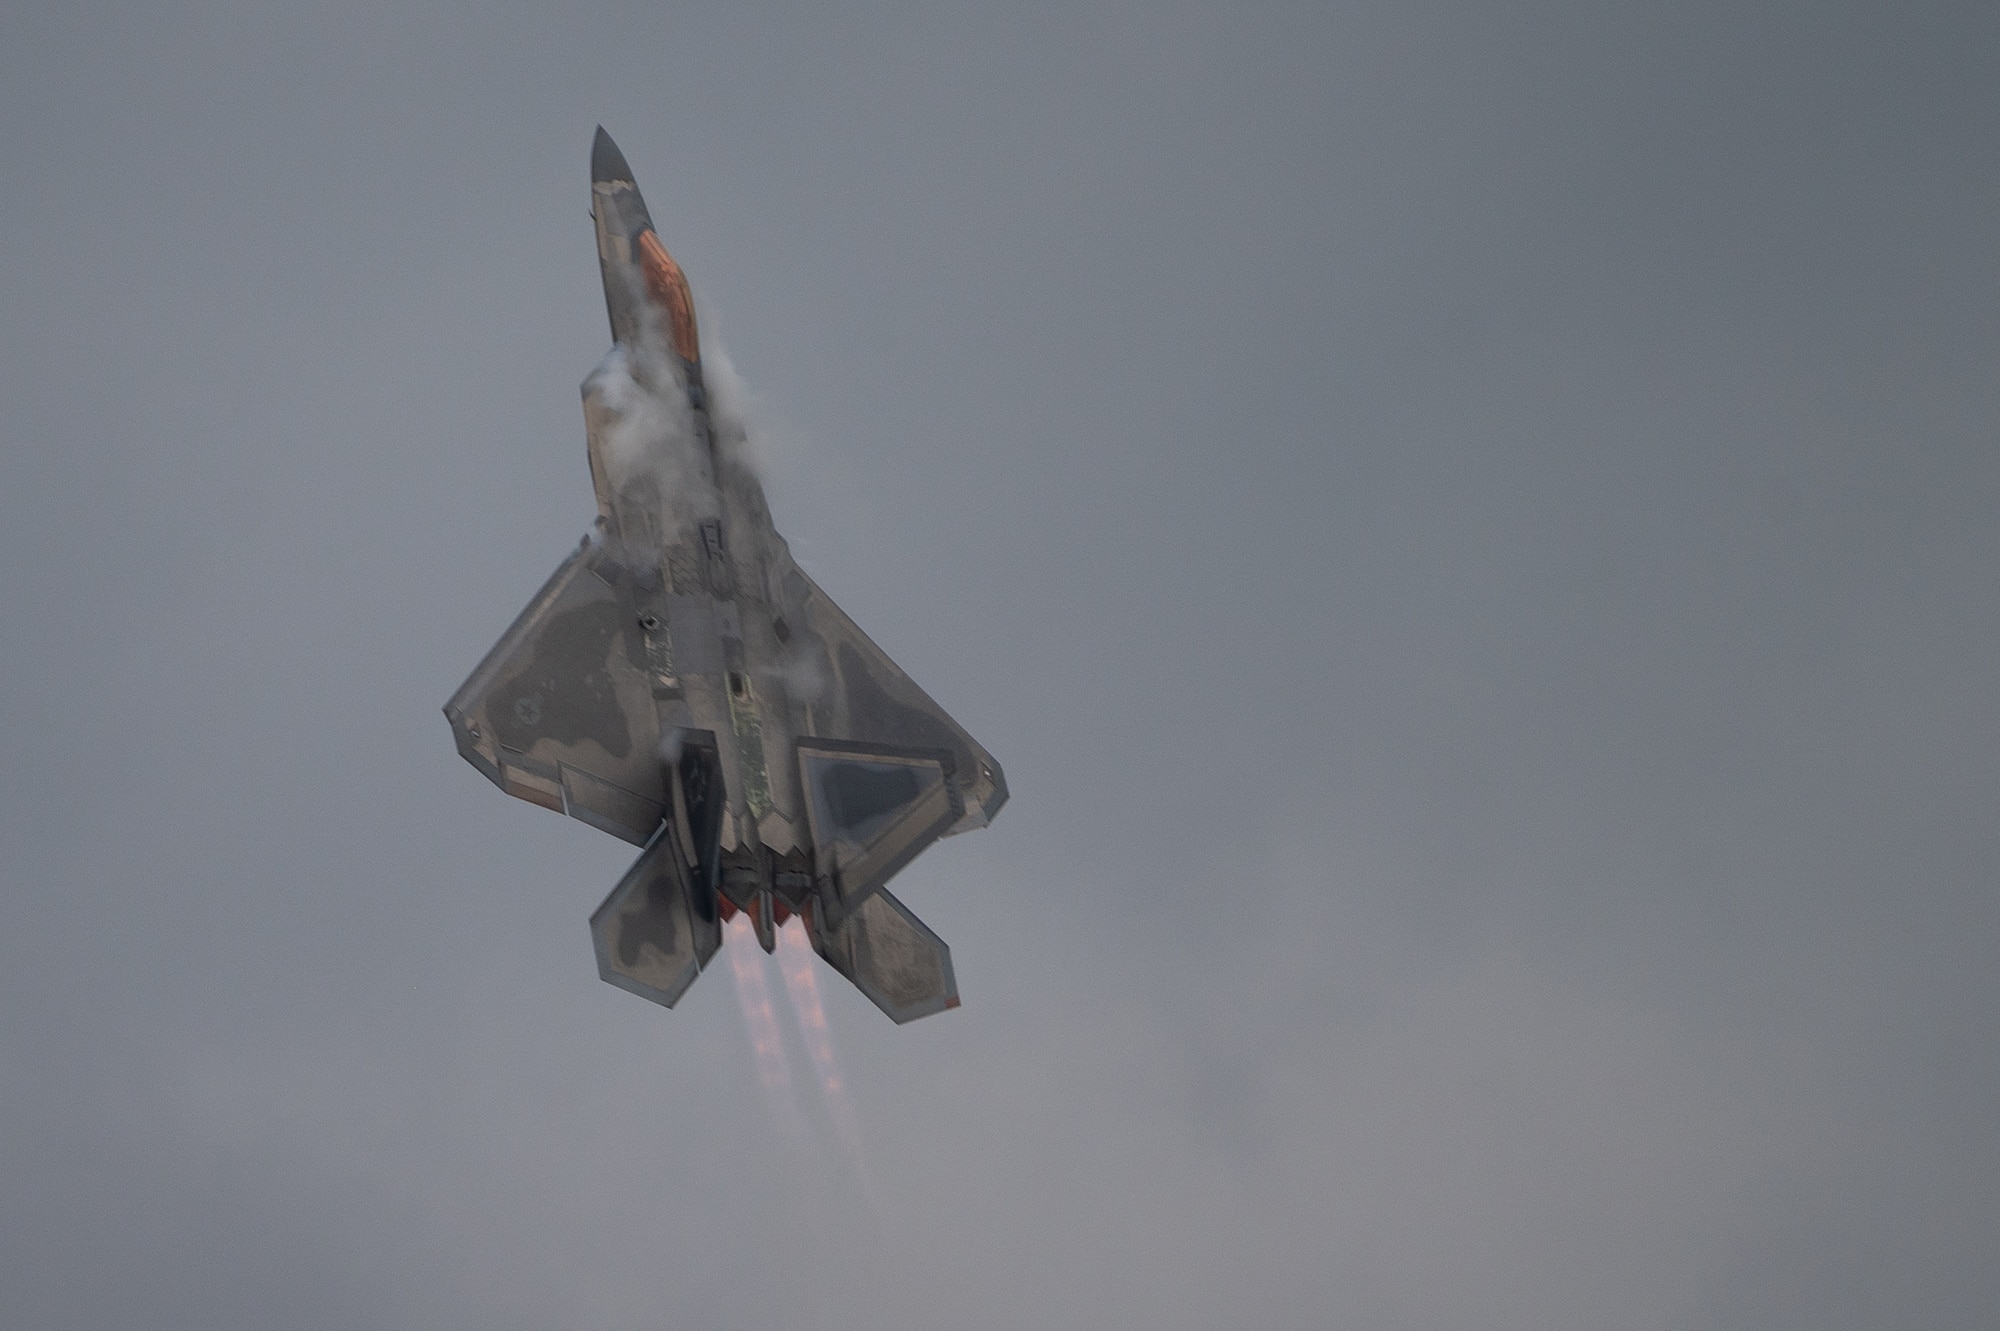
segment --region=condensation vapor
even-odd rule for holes
[[[685,383],[671,360],[647,345],[632,347],[616,345],[583,383],[586,414],[628,541],[655,551],[685,537],[697,523],[720,514],[721,501],[707,448],[697,430]]]
[[[725,467],[739,469],[753,478],[762,476],[762,431],[756,428],[759,400],[738,371],[725,350],[717,345],[711,347],[704,360],[703,373],[708,395],[709,415],[718,451]]]
[[[760,1079],[773,1120],[797,1144],[803,1147],[806,1137],[804,1122],[794,1089],[771,994],[761,963],[761,951],[748,918],[740,913],[725,924],[725,942],[739,1000],[749,1032]]]

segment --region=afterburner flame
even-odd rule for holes
[[[779,930],[777,955],[783,980],[796,1018],[798,1030],[818,1080],[830,1119],[859,1169],[861,1163],[858,1123],[838,1072],[828,1023],[817,987],[814,954],[802,920],[794,917]]]
[[[725,923],[725,943],[759,1074],[773,1118],[794,1140],[803,1143],[805,1137],[804,1122],[792,1084],[788,1062],[753,927],[747,915],[739,912]]]

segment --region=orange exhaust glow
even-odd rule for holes
[[[805,1141],[805,1128],[796,1099],[774,1007],[761,962],[748,948],[754,933],[748,917],[740,914],[725,925],[725,950],[728,954],[740,1003],[751,1038],[753,1053],[769,1109],[777,1123],[796,1143]]]
[[[798,923],[780,930],[778,951],[781,973],[796,1017],[799,1032],[821,1087],[830,1119],[859,1167],[860,1158],[858,1125],[838,1072],[826,1014],[817,987],[812,946],[802,917]]]
[[[691,295],[682,271],[666,250],[654,231],[647,229],[637,238],[641,264],[649,297],[668,314],[670,339],[677,355],[691,363],[699,361],[698,341]]]

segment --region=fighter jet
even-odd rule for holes
[[[780,926],[796,914],[817,953],[899,1023],[959,1005],[949,948],[884,887],[890,878],[938,838],[986,825],[1008,799],[1000,764],[866,636],[793,559],[746,459],[744,426],[706,381],[690,287],[658,236],[625,157],[600,126],[592,150],[592,207],[613,349],[582,384],[588,460],[598,511],[594,526],[444,707],[460,754],[506,793],[578,819],[644,849],[589,920],[601,978],[671,1008],[721,948],[724,922],[743,912],[768,953]]]

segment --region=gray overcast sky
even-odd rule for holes
[[[10,760],[0,770],[0,1299],[8,1326],[42,1328],[1234,1327],[1487,1328],[1989,1327],[2000,1322],[2000,756],[2000,376],[2000,9],[1964,4],[763,6],[26,5],[0,11],[0,713]],[[900,1029],[823,971],[863,1145],[857,1164],[812,1096],[804,1148],[773,1128],[725,966],[667,1014],[598,981],[584,925],[630,848],[498,794],[455,756],[439,708],[593,515],[576,385],[608,345],[588,218],[588,144],[601,120],[622,144],[716,340],[755,389],[777,521],[831,594],[1005,762],[1015,797],[993,829],[936,847],[896,888],[953,946],[965,1008]]]

